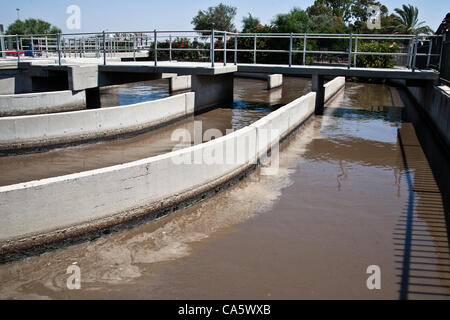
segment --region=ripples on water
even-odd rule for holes
[[[398,234],[411,192],[405,178],[414,171],[405,170],[398,139],[399,131],[408,125],[404,120],[404,105],[399,98],[397,89],[381,85],[348,83],[345,91],[328,104],[324,116],[314,117],[289,141],[280,154],[280,172],[274,176],[261,176],[258,171],[237,185],[208,200],[159,221],[143,225],[95,242],[72,247],[8,266],[0,266],[0,278],[3,282],[0,297],[58,298],[103,297],[107,294],[114,298],[259,298],[393,298],[398,298],[398,275],[402,270],[404,247],[396,244]],[[303,79],[287,78],[287,86],[275,93],[263,92],[263,82],[246,89],[250,80],[238,80],[235,91],[235,101],[232,106],[227,106],[199,116],[214,119],[221,128],[239,128],[248,124],[310,90]],[[65,268],[75,262],[82,268],[84,291],[68,292],[65,288]],[[380,294],[367,291],[365,287],[367,265],[380,264],[383,269],[383,290]],[[429,246],[433,239],[426,231],[426,218],[416,217],[416,222],[428,237],[427,248],[430,258],[425,262],[436,282],[432,284],[440,294],[447,292],[439,279],[439,273],[429,259],[435,258],[435,252]],[[126,91],[128,103],[142,98],[138,92],[133,99],[133,92]],[[443,265],[444,276],[450,271]],[[142,85],[137,91],[145,91]]]

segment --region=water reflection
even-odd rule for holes
[[[101,107],[109,107],[124,106],[143,102],[152,101],[168,97],[170,96],[169,91],[169,83],[167,79],[163,79],[159,80],[154,80],[128,84],[115,86],[105,87],[101,89]]]
[[[442,197],[414,130],[405,112],[409,106],[404,104],[398,89],[381,85],[348,83],[346,90],[329,103],[323,116],[314,117],[284,146],[280,155],[280,171],[276,176],[260,176],[259,170],[237,185],[208,200],[159,221],[146,224],[101,240],[50,253],[44,256],[0,267],[0,298],[63,298],[226,299],[355,299],[448,298],[450,294],[449,255]],[[275,108],[279,101],[260,104],[261,90],[248,97],[241,85],[247,81],[237,82],[236,94],[240,101],[232,105],[217,109],[212,115],[222,129],[250,121]],[[65,289],[66,267],[75,262],[82,268],[83,287],[81,291],[69,291]],[[368,291],[366,268],[371,265],[379,265],[382,271],[382,291]],[[282,99],[291,91],[294,95],[301,90],[283,88]]]
[[[281,101],[289,102],[302,95],[308,85],[308,81],[302,80],[298,82],[294,78],[287,81],[282,89],[284,93],[283,99],[274,104],[270,102],[270,91],[259,89],[261,82],[253,80],[236,79],[235,100],[233,104],[220,106],[213,110],[159,129],[121,139],[52,150],[48,152],[32,154],[26,154],[8,157],[0,157],[0,186],[9,185],[106,167],[142,159],[173,151],[178,142],[172,140],[172,133],[178,129],[184,129],[190,132],[192,138],[194,141],[194,121],[201,121],[203,133],[210,129],[219,129],[224,136],[229,129],[238,129],[247,126],[263,117],[280,106]],[[168,80],[165,79],[105,88],[102,95],[103,106],[118,106],[118,101],[125,101],[131,103],[153,100],[163,96],[168,96]]]

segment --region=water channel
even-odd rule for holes
[[[358,299],[450,298],[450,260],[445,215],[448,211],[448,159],[430,144],[436,140],[429,135],[414,106],[402,89],[387,85],[348,82],[345,90],[328,103],[324,115],[311,118],[281,149],[279,174],[265,177],[257,170],[244,180],[214,197],[162,219],[88,243],[81,244],[22,261],[0,266],[0,298],[75,299]],[[236,78],[234,103],[157,130],[131,138],[50,151],[45,153],[0,158],[0,186],[112,165],[171,151],[175,143],[170,141],[170,133],[177,128],[192,129],[194,120],[202,120],[204,129],[217,128],[221,130],[241,128],[311,90],[310,79],[286,77],[284,87],[268,92],[263,81]],[[106,90],[102,98],[106,108],[109,100],[124,105],[138,101],[149,92],[144,86],[159,87],[147,98],[168,96],[168,85],[163,80],[145,84],[135,84]],[[66,288],[67,267],[73,264],[81,267],[82,289],[71,291]],[[369,266],[379,266],[382,275],[381,290],[369,290],[367,285]]]

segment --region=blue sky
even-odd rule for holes
[[[190,1],[182,0],[161,1],[147,0],[18,0],[0,0],[0,24],[4,24],[5,28],[17,18],[16,8],[20,8],[21,20],[32,17],[43,19],[59,27],[65,32],[69,31],[66,26],[66,21],[69,16],[66,12],[67,7],[74,4],[80,6],[82,15],[80,32],[98,32],[103,30],[116,31],[132,31],[157,29],[162,30],[192,30],[190,22],[199,9],[205,9],[210,6],[215,6],[221,2],[239,8],[235,23],[240,29],[242,17],[249,13],[261,19],[262,23],[268,23],[278,13],[285,13],[295,6],[305,9],[312,4],[315,0],[239,0],[228,1],[224,0],[194,0]],[[418,0],[414,1],[402,0],[381,0],[391,11],[405,2],[418,6],[421,20],[425,20],[433,29],[437,28],[450,8],[448,1],[436,0]]]

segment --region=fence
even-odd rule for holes
[[[173,61],[181,57],[193,61],[209,61],[213,67],[217,62],[225,64],[230,63],[277,63],[291,66],[326,63],[336,63],[350,68],[359,66],[359,61],[373,57],[392,60],[392,64],[414,70],[418,68],[448,69],[448,59],[442,59],[442,47],[448,47],[448,41],[443,41],[441,35],[360,34],[262,33],[238,33],[210,30],[180,31],[156,31],[126,32],[79,33],[48,35],[1,35],[5,47],[1,52],[3,56],[15,56],[19,62],[22,55],[52,57],[57,56],[59,64],[63,63],[62,58],[101,58],[106,65],[109,57],[119,56],[123,53],[133,54],[130,59],[136,60],[138,52],[145,52],[155,65],[164,60]],[[373,44],[381,45],[381,50],[362,50],[366,48],[374,48]],[[426,49],[423,44],[429,44]]]

